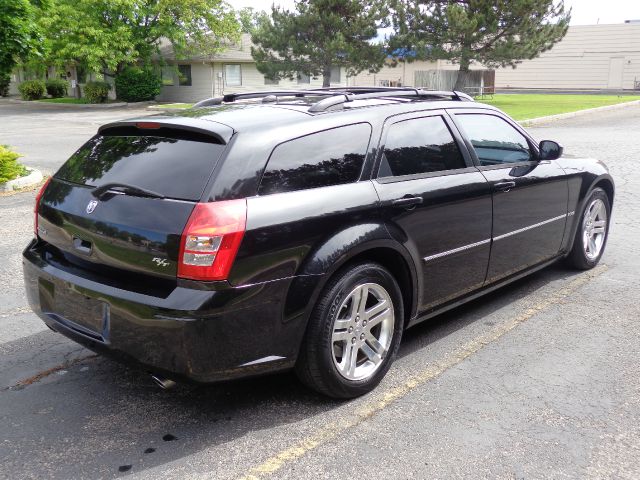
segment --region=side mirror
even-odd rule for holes
[[[557,159],[562,155],[563,151],[563,147],[555,141],[549,140],[544,140],[539,143],[540,160],[553,160]]]

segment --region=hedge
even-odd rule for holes
[[[87,100],[91,103],[104,103],[108,98],[108,94],[111,89],[111,85],[109,83],[102,81],[87,82],[84,88],[84,93]]]
[[[37,100],[41,98],[45,95],[46,90],[46,86],[44,81],[40,80],[29,80],[21,83],[18,88],[23,100]]]
[[[116,98],[129,102],[149,101],[154,99],[160,92],[162,84],[161,78],[151,70],[138,67],[129,67],[115,77]]]

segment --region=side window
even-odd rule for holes
[[[430,116],[402,121],[391,125],[386,140],[378,177],[384,177],[410,175],[464,168],[467,166],[450,130],[441,116]]]
[[[461,125],[467,137],[471,142],[482,166],[486,166],[513,163],[532,160],[532,156],[529,145],[525,137],[506,121],[496,116],[483,114],[456,114],[457,119]]]
[[[271,154],[261,181],[258,193],[263,195],[355,182],[360,176],[371,134],[370,124],[357,124],[324,131],[291,140],[277,146]]]

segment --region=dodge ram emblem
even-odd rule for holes
[[[96,200],[92,200],[87,204],[86,208],[86,212],[87,214],[91,214],[95,209],[98,203],[98,201]]]

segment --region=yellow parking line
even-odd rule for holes
[[[362,408],[354,415],[339,422],[332,422],[303,439],[295,445],[281,451],[244,473],[238,480],[259,480],[276,472],[288,464],[302,457],[309,452],[341,435],[342,433],[359,425],[384,409],[392,403],[408,394],[421,385],[437,377],[447,370],[459,364],[485,346],[497,340],[520,324],[526,321],[538,313],[560,302],[607,269],[606,265],[601,265],[573,280],[563,288],[550,295],[507,323],[500,325],[491,331],[468,342],[436,364],[430,366],[420,371],[398,386],[386,390],[375,396]]]

